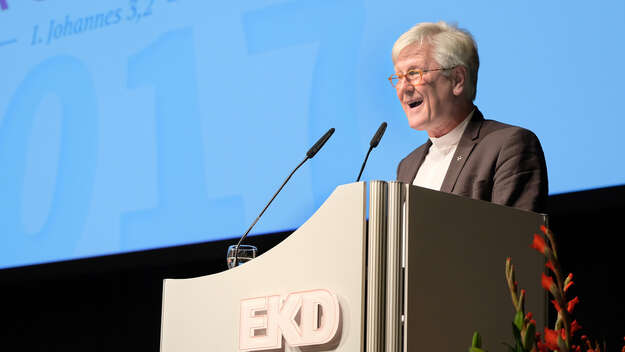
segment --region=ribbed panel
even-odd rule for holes
[[[394,181],[388,183],[388,215],[387,219],[388,225],[387,239],[386,302],[386,333],[385,338],[386,352],[402,352],[401,330],[402,328],[401,319],[401,313],[403,296],[401,275],[402,251],[402,231],[403,223],[402,218],[403,184],[400,182]]]
[[[366,352],[384,352],[385,318],[386,261],[387,201],[388,184],[382,181],[371,181],[369,184],[369,215],[368,238],[367,273],[367,309]]]
[[[402,213],[402,267],[402,293],[403,297],[402,302],[402,328],[403,336],[401,341],[404,352],[409,351],[407,341],[407,337],[409,329],[407,311],[408,313],[408,265],[407,267],[409,242],[411,233],[410,229],[410,207],[411,202],[410,198],[411,192],[410,190],[411,184],[402,184],[402,196],[403,200]]]

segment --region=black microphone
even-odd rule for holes
[[[277,191],[263,209],[238,242],[235,249],[235,254],[233,263],[232,267],[236,267],[238,260],[238,253],[239,247],[243,241],[247,236],[251,230],[261,217],[278,194],[290,179],[297,170],[308,160],[313,158],[317,153],[324,145],[334,132],[335,130],[334,128],[330,128],[308,151],[304,160],[299,163],[282,184]]]
[[[334,132],[335,130],[334,128],[330,128],[306,153],[307,159],[312,159],[316,154],[324,145]]]
[[[377,147],[381,139],[385,132],[387,126],[387,122],[382,122],[375,134],[372,138],[370,142],[370,147],[367,153],[362,165],[358,176],[356,182],[360,180],[362,173],[364,169],[370,153],[371,152],[373,148]]]

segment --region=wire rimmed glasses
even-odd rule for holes
[[[407,82],[413,85],[419,85],[423,80],[423,74],[428,72],[449,70],[455,67],[447,67],[449,68],[439,67],[441,68],[427,69],[423,70],[419,69],[412,69],[408,71],[404,74],[398,73],[391,75],[388,79],[393,87],[397,87],[400,81],[405,78]]]

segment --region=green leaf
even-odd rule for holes
[[[521,331],[523,327],[524,320],[524,316],[522,311],[517,311],[514,318],[514,323],[518,330]]]
[[[525,350],[531,350],[534,344],[536,328],[535,324],[529,324],[523,341],[523,345]]]
[[[472,340],[472,344],[471,347],[481,348],[482,346],[481,336],[480,335],[478,331],[474,332]]]
[[[519,352],[524,352],[524,350],[520,339],[518,340],[516,340],[516,351]]]
[[[514,347],[511,346],[506,344],[513,352],[523,352],[521,341],[520,331],[515,324],[516,323],[511,323],[512,327],[514,340]]]
[[[520,333],[520,329],[518,329],[516,325],[513,323],[512,325],[513,335],[515,342],[516,343],[520,343],[521,339]]]
[[[470,347],[469,350],[469,352],[486,352],[486,351],[480,348],[476,347]]]

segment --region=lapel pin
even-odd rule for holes
[[[462,158],[462,156],[458,156],[457,159],[457,161],[460,161]]]

